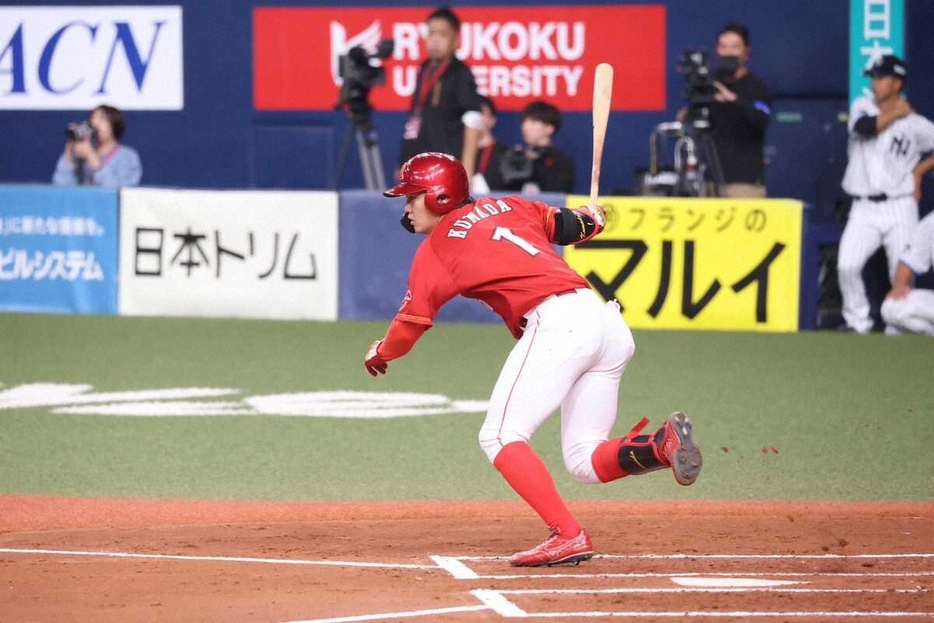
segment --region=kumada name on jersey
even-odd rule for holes
[[[482,220],[501,213],[509,212],[513,209],[501,199],[494,202],[489,202],[477,203],[473,209],[456,220],[448,230],[447,237],[466,239],[467,235],[474,224],[478,223]]]

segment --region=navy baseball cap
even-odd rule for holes
[[[907,68],[905,63],[900,59],[893,55],[885,55],[878,58],[863,72],[864,76],[875,77],[880,77],[893,76],[903,79],[907,79]]]

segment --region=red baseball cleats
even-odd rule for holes
[[[693,484],[699,475],[702,465],[702,458],[700,450],[694,439],[692,422],[683,412],[673,412],[663,425],[664,437],[661,443],[661,453],[668,461],[678,483],[687,486]]]
[[[561,564],[576,564],[592,558],[594,551],[590,537],[582,530],[577,536],[570,538],[562,536],[557,530],[553,530],[550,538],[533,549],[515,554],[510,559],[510,565],[515,566],[528,567],[549,566]]]

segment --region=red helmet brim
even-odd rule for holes
[[[389,197],[408,196],[420,193],[420,192],[424,192],[428,189],[412,183],[408,181],[400,181],[399,183],[384,192],[384,196]]]

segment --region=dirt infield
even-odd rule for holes
[[[579,566],[526,570],[510,568],[501,557],[535,544],[547,536],[539,521],[523,503],[272,504],[235,502],[149,501],[0,496],[0,621],[239,621],[271,623],[289,621],[495,621],[507,618],[666,621],[684,619],[746,621],[934,620],[934,504],[880,504],[575,502],[571,506],[592,535],[599,556]]]

